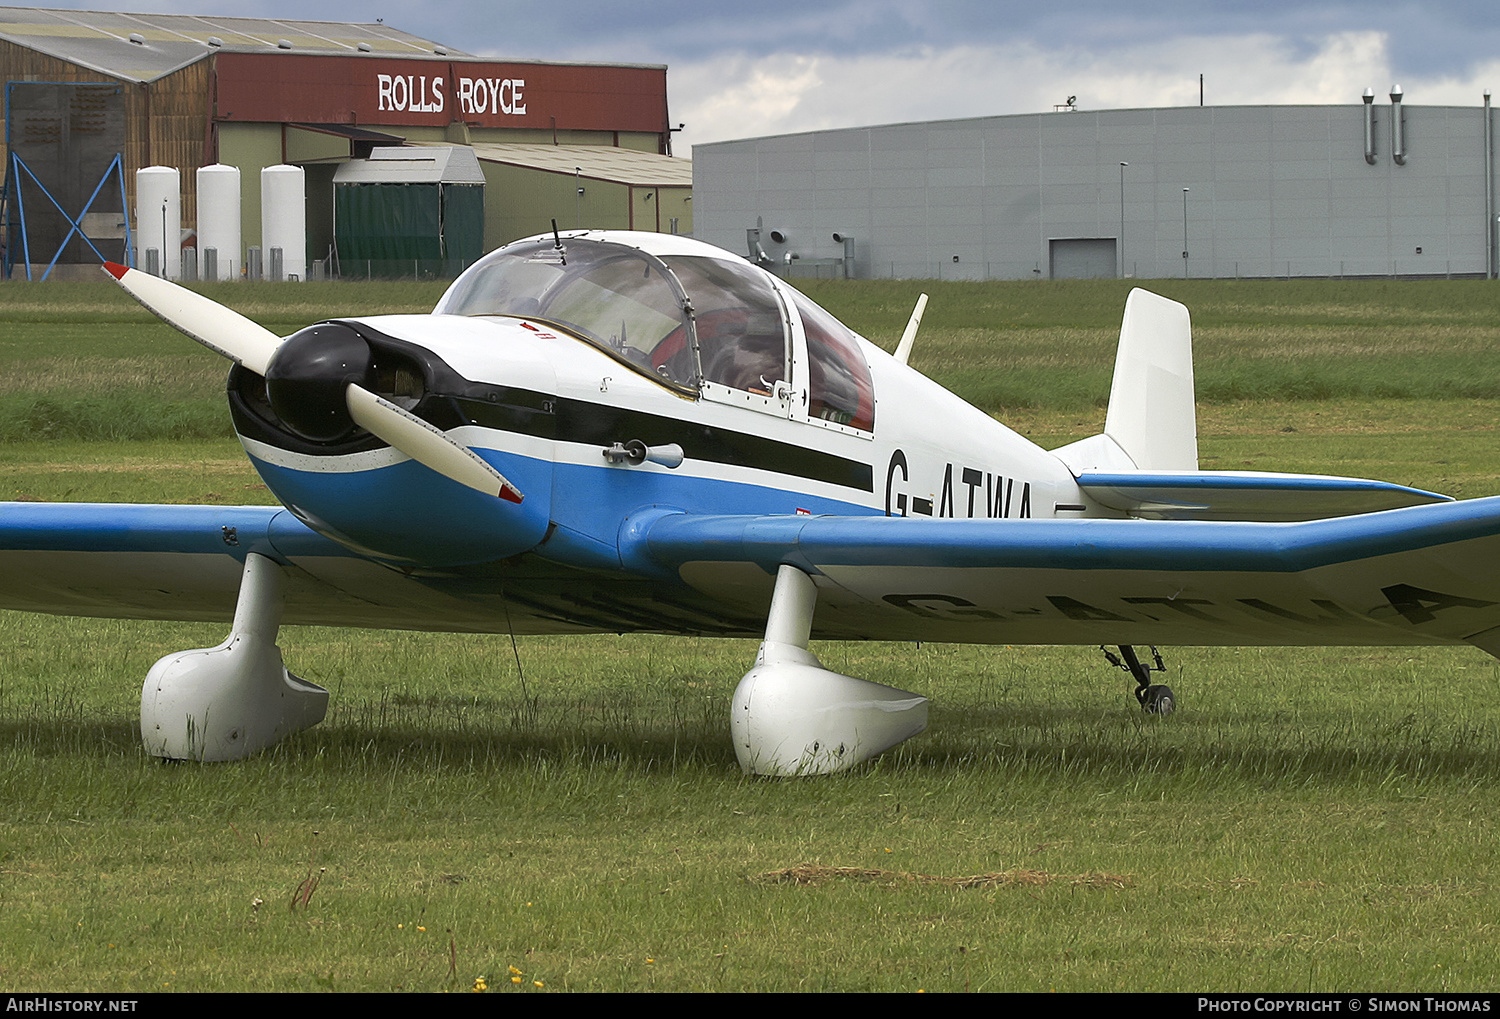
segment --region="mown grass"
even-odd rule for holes
[[[135,715],[140,680],[157,656],[223,639],[216,626],[59,619],[0,614],[0,984],[11,990],[470,990],[481,975],[490,990],[1488,990],[1500,956],[1494,869],[1500,765],[1500,664],[1473,649],[1168,649],[1169,677],[1183,706],[1172,719],[1146,719],[1131,705],[1128,680],[1091,649],[830,643],[817,649],[831,667],[933,696],[930,732],[847,776],[793,783],[741,777],[725,735],[728,697],[753,656],[754,642],[627,637],[506,638],[287,628],[281,640],[289,667],[333,691],[329,721],[255,759],[228,766],[160,766],[140,754]],[[1483,283],[1188,283],[1161,287],[1194,307],[1201,385],[1264,364],[1269,393],[1202,406],[1204,465],[1372,475],[1463,495],[1500,494],[1491,398],[1433,387],[1429,376],[1485,383],[1494,291]],[[102,287],[8,288],[0,297],[0,414],[28,400],[68,401],[100,427],[0,430],[0,494],[9,498],[269,502],[222,423],[222,367]],[[936,377],[956,379],[1045,446],[1098,431],[1124,288],[1101,284],[937,285],[914,362]],[[416,310],[436,300],[435,287],[358,284],[349,288],[223,287],[228,299],[280,331],[381,300],[383,310]],[[882,343],[899,336],[917,284],[809,285],[818,298]],[[212,412],[220,430],[179,436],[158,420],[105,430],[140,393]]]
[[[1204,281],[1149,281],[1149,286],[1193,309],[1198,397],[1205,406],[1265,401],[1303,403],[1336,400],[1488,400],[1500,398],[1500,376],[1490,367],[1500,355],[1500,295],[1474,281]],[[0,302],[0,442],[85,438],[132,440],[202,439],[230,435],[221,397],[224,364],[215,355],[185,342],[110,283],[14,286]],[[1006,419],[1028,411],[1101,409],[1107,400],[1120,319],[1130,280],[973,283],[808,280],[798,284],[863,334],[893,349],[919,292],[932,295],[912,364],[975,405]],[[429,311],[442,293],[442,283],[355,283],[287,286],[220,284],[198,288],[281,334],[331,316]]]
[[[14,619],[9,647],[3,708],[0,810],[8,988],[466,990],[477,976],[506,991],[511,965],[549,989],[1185,990],[1486,989],[1500,943],[1493,925],[1498,671],[1478,653],[1188,650],[1171,654],[1175,684],[1192,698],[1176,718],[1154,722],[1125,706],[1124,679],[1084,649],[831,645],[818,648],[831,665],[934,693],[932,732],[852,775],[798,783],[740,777],[722,731],[728,691],[754,649],[749,643],[617,638],[521,641],[522,686],[504,639],[298,630],[283,641],[289,661],[336,691],[329,722],[254,760],[226,767],[163,766],[141,759],[121,676],[139,676],[155,653],[218,639],[210,628]],[[771,875],[800,865],[822,880],[794,885]]]

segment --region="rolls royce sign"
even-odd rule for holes
[[[468,115],[498,113],[509,116],[525,116],[527,109],[524,100],[525,78],[496,78],[459,76],[455,84],[456,112]],[[406,111],[426,113],[440,113],[445,112],[448,88],[442,76],[377,74],[376,85],[379,111]]]
[[[475,126],[664,133],[667,127],[665,66],[597,65],[383,58],[376,56],[301,56],[293,54],[219,53],[214,56],[214,119],[223,122],[300,122],[379,126],[424,125],[443,126],[458,120]]]

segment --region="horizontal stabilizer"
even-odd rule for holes
[[[1450,497],[1381,481],[1331,476],[1253,472],[1089,472],[1078,475],[1079,487],[1102,505],[1140,518],[1190,520],[1294,521],[1362,514],[1430,503],[1451,501]]]

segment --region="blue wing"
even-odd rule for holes
[[[421,575],[382,566],[312,532],[282,508],[0,503],[0,607],[80,615],[225,621],[231,616],[246,552],[264,553],[288,568],[286,623],[487,632],[640,629],[702,633],[748,633],[764,615],[777,565],[791,562],[813,575],[819,594],[814,633],[827,637],[997,643],[1363,645],[1471,643],[1493,653],[1500,649],[1500,502],[1500,497],[1301,522],[1232,522],[1157,520],[926,520],[882,517],[702,516],[663,511],[623,531],[618,577],[554,570],[530,589],[506,594],[493,577]],[[695,602],[674,593],[686,585]]]
[[[438,570],[384,564],[316,533],[281,507],[105,504],[0,503],[0,609],[115,618],[228,622],[233,616],[246,555],[252,551],[278,562],[285,570],[283,623],[486,633],[620,632],[629,630],[745,636],[763,628],[763,619],[725,613],[676,580],[571,568],[534,556],[526,562],[481,563],[468,567]]]
[[[779,563],[792,563],[812,574],[820,592],[814,632],[827,636],[998,643],[1373,645],[1471,643],[1489,650],[1500,646],[1500,509],[1499,497],[1302,522],[1232,522],[1153,520],[919,520],[902,518],[662,516],[637,539],[633,554],[652,559],[713,599],[751,609],[768,601],[771,575]]]
[[[267,550],[269,526],[277,511],[270,508],[11,503],[0,506],[0,605],[7,608],[76,614],[146,618],[223,619],[232,611],[245,552]]]
[[[227,621],[232,617],[246,554],[255,551],[287,567],[285,623],[438,629],[471,629],[473,613],[395,571],[359,556],[309,529],[281,507],[97,504],[0,503],[0,608],[88,616],[195,621]]]

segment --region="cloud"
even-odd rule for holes
[[[1418,105],[1454,105],[1471,106],[1481,104],[1483,92],[1487,89],[1500,92],[1500,58],[1473,67],[1462,77],[1447,75],[1413,78],[1400,82],[1406,95],[1406,101]],[[1376,85],[1377,95],[1383,95],[1381,88]]]
[[[1314,47],[1299,46],[1270,33],[1172,38],[1107,50],[1079,47],[1045,48],[1031,41],[999,45],[921,46],[898,52],[861,55],[783,53],[756,60],[748,55],[672,64],[669,73],[673,118],[689,124],[683,140],[690,143],[850,126],[1048,111],[1075,94],[1082,109],[1178,106],[1198,103],[1198,74],[1205,74],[1205,99],[1211,105],[1356,103],[1367,85],[1382,91],[1391,80],[1387,38],[1382,32],[1332,33]],[[1414,102],[1465,102],[1438,97],[1407,85]],[[1456,95],[1463,89],[1456,83],[1441,92]]]
[[[761,60],[742,55],[668,72],[669,95],[687,95],[695,97],[685,104],[672,104],[674,120],[696,119],[700,135],[705,127],[722,138],[743,137],[786,132],[782,125],[808,122],[807,98],[818,95],[824,83],[817,69],[827,58],[779,54]]]

